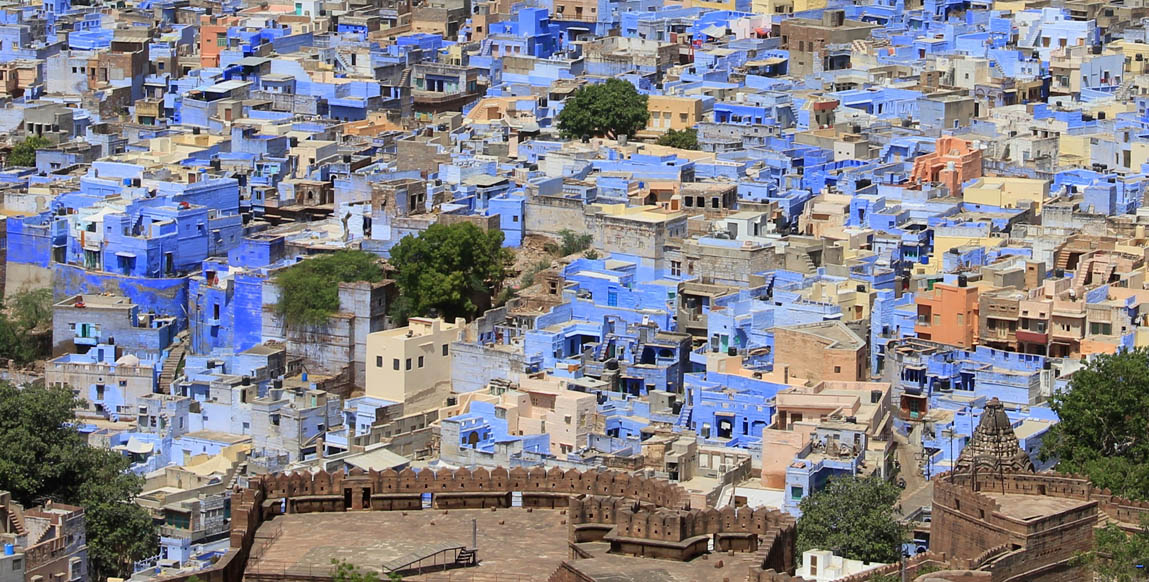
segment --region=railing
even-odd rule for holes
[[[160,527],[160,535],[165,537],[197,539],[226,532],[229,531],[230,526],[226,523],[222,523],[214,526],[193,530],[166,525]]]
[[[318,582],[333,580],[334,567],[329,564],[301,565],[281,562],[253,562],[249,560],[249,564],[244,573],[244,580],[264,582],[282,582],[286,580],[308,580]],[[418,574],[419,580],[426,582],[538,582],[539,576],[477,570],[473,568],[451,569],[440,572],[425,572]]]
[[[134,565],[133,572],[136,573],[153,568],[154,568],[161,558],[160,554],[157,554],[150,557],[135,562]]]

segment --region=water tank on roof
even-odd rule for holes
[[[15,545],[7,542],[4,546],[4,555],[10,556],[15,554]]]

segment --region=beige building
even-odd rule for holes
[[[459,340],[465,326],[464,320],[458,317],[453,324],[437,318],[411,318],[406,327],[368,334],[367,343],[366,395],[405,404],[407,414],[436,408],[442,405],[450,390],[451,371],[450,343]]]
[[[1050,184],[1048,180],[1010,177],[982,177],[972,184],[964,188],[962,192],[964,202],[972,204],[978,204],[1008,208],[1018,208],[1027,203],[1032,204],[1036,212],[1040,213],[1044,201],[1049,195]]]
[[[796,379],[804,379],[812,382],[829,381],[864,381],[867,377],[866,369],[868,358],[868,352],[865,341],[839,320],[775,328],[775,370],[786,370],[786,383]]]
[[[520,378],[519,383],[493,382],[484,390],[460,394],[458,403],[440,409],[441,427],[441,458],[451,463],[491,465],[500,463],[500,446],[495,446],[496,454],[484,453],[475,447],[492,436],[488,425],[482,419],[466,416],[477,402],[493,404],[496,418],[505,420],[507,436],[518,437],[545,434],[549,436],[549,453],[563,459],[570,453],[587,447],[589,437],[595,426],[596,400],[594,394],[570,389],[568,380],[541,374]]]
[[[703,112],[702,101],[696,98],[658,95],[652,95],[648,97],[647,105],[649,116],[646,129],[653,132],[664,133],[672,129],[678,131],[689,129],[702,120]]]

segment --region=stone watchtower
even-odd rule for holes
[[[1036,472],[1029,455],[1021,448],[1001,401],[995,397],[989,401],[971,438],[959,456],[954,467],[954,474]]]

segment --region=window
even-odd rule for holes
[[[383,357],[381,356],[376,356],[376,367],[379,368],[383,367]]]
[[[515,223],[519,222],[519,218],[517,215],[513,215],[512,218],[512,222]]]
[[[672,260],[670,263],[670,270],[671,276],[677,277],[681,276],[681,262]]]
[[[803,488],[799,487],[791,487],[790,491],[792,499],[801,499],[803,494]]]
[[[841,367],[839,366],[834,366],[834,373],[841,373]]]
[[[217,33],[216,38],[216,46],[219,48],[227,48],[228,44],[226,33]]]
[[[448,344],[443,344],[442,347],[442,354],[443,356],[447,356],[449,352]]]
[[[397,370],[396,371],[400,370],[400,360],[396,358],[397,359],[393,359],[393,370]]]
[[[405,362],[405,369],[409,372],[412,368],[412,360],[411,358],[407,358]]]
[[[941,324],[941,315],[936,313],[933,317],[933,325],[936,326],[940,326]]]
[[[418,368],[423,368],[424,366],[424,356],[418,356]]]

